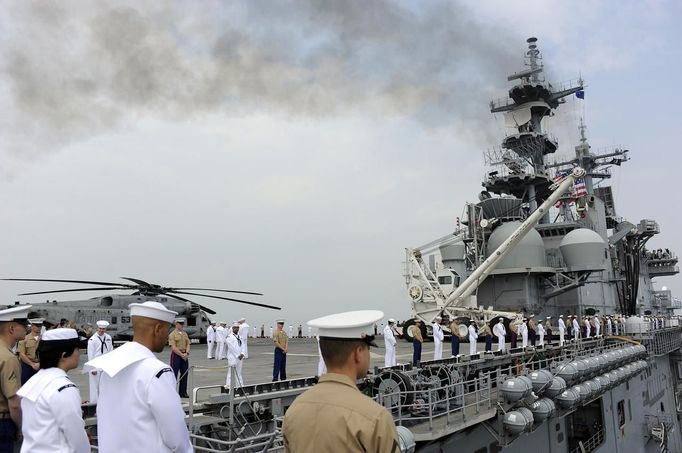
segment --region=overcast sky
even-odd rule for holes
[[[55,2],[3,1],[0,19],[0,276],[108,280],[127,275],[166,285],[219,287],[264,292],[259,301],[284,307],[281,313],[200,299],[228,321],[245,315],[254,326],[283,315],[293,324],[336,311],[371,308],[403,320],[410,313],[401,271],[405,247],[417,246],[450,232],[466,201],[475,201],[484,172],[482,151],[499,144],[504,132],[501,118],[488,113],[489,100],[506,95],[506,75],[521,68],[527,37],[537,35],[549,80],[561,81],[582,76],[587,84],[585,101],[570,99],[547,124],[560,141],[560,153],[570,155],[577,140],[577,120],[584,115],[593,149],[620,146],[631,150],[631,160],[612,178],[618,213],[634,223],[645,217],[658,220],[663,231],[650,244],[681,252],[679,193],[682,36],[682,4],[676,1],[635,1],[337,2],[272,0],[235,2],[132,2]],[[18,292],[58,288],[51,285],[0,283],[1,302],[13,303]],[[682,295],[678,276],[657,281]],[[22,302],[42,302],[46,297],[22,298]]]

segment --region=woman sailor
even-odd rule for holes
[[[85,342],[80,340],[75,329],[57,328],[46,332],[42,337],[38,349],[38,357],[41,369],[16,393],[22,398],[21,403],[23,415],[22,433],[24,438],[21,452],[44,453],[57,451],[64,452],[85,453],[91,451],[82,416],[80,391],[67,375],[68,371],[78,367],[81,347],[85,347]]]

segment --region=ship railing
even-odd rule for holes
[[[268,433],[248,438],[248,443],[238,439],[231,441],[221,440],[197,434],[190,434],[193,451],[198,452],[208,452],[212,453],[219,452],[232,452],[230,453],[251,452],[269,453],[282,452],[284,449],[282,445],[275,445],[279,431]]]
[[[427,381],[417,382],[416,388],[412,390],[387,393],[380,393],[374,398],[377,402],[392,411],[396,426],[407,426],[415,435],[431,433],[435,431],[455,432],[468,426],[490,418],[496,415],[496,393],[493,389],[490,373],[484,373],[479,378],[463,381],[450,382],[446,385],[436,386]],[[395,404],[396,400],[401,403]]]
[[[589,453],[596,450],[604,441],[604,430],[600,428],[594,435],[585,441],[580,441],[578,447],[577,447],[570,451],[570,453]]]

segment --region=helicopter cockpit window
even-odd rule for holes
[[[196,317],[188,317],[187,322],[188,322],[188,326],[196,326]]]
[[[113,300],[113,298],[109,296],[105,296],[100,299],[100,306],[107,307],[112,306]]]

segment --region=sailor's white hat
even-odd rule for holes
[[[44,318],[32,318],[28,320],[30,324],[35,325],[42,325],[44,322]]]
[[[388,323],[394,323],[396,322],[394,318],[389,318],[388,321]]]
[[[29,310],[33,307],[30,305],[20,305],[5,309],[0,311],[0,322],[7,322],[11,321],[24,322],[27,320]]]
[[[147,301],[143,303],[133,303],[129,305],[130,313],[132,317],[137,316],[160,320],[170,323],[174,323],[173,322],[178,313],[168,309],[161,303],[154,301]]]
[[[79,339],[76,329],[66,328],[54,328],[56,329],[47,330],[41,337],[41,341],[56,341],[71,340],[75,340]]]
[[[334,314],[330,315],[308,321],[307,325],[318,328],[319,337],[323,338],[357,340],[363,340],[373,346],[377,346],[374,344],[373,325],[384,317],[384,312],[377,310],[361,310]]]
[[[238,322],[245,322],[246,320],[247,319],[243,317],[239,319]]]
[[[232,323],[232,327],[240,327],[240,326],[239,322],[236,321]]]
[[[561,318],[563,318],[563,314],[562,314],[558,316]]]
[[[440,316],[436,316],[436,318],[434,319],[441,320],[442,320],[442,317]]]
[[[38,352],[43,351],[50,350],[61,345],[73,345],[82,348],[87,347],[87,339],[79,336],[76,330],[71,328],[54,328],[56,329],[47,330],[42,336],[38,348]]]
[[[98,328],[107,328],[110,324],[108,321],[104,320],[100,320],[99,322],[98,320],[96,324]]]

